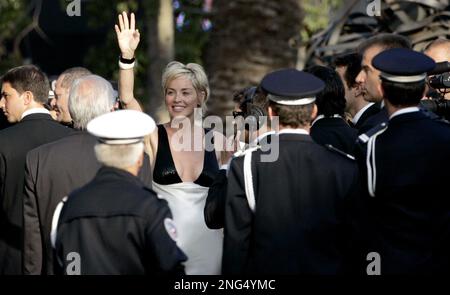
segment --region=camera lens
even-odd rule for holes
[[[438,75],[434,76],[429,79],[429,84],[431,87],[435,89],[450,88],[450,73],[445,73]]]

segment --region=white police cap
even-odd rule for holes
[[[95,118],[88,123],[87,127],[87,131],[98,138],[101,142],[112,145],[117,144],[130,144],[142,141],[145,136],[153,132],[156,127],[155,121],[148,115],[142,112],[131,110],[119,110],[111,113],[104,114]]]

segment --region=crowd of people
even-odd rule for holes
[[[72,68],[61,73],[52,89],[46,75],[35,65],[18,66],[1,75],[1,106],[5,119],[0,124],[0,274],[167,274],[208,275],[231,274],[433,274],[450,273],[450,200],[446,191],[446,180],[450,178],[450,123],[421,105],[429,91],[440,92],[446,89],[431,89],[427,83],[431,71],[441,62],[450,62],[450,41],[441,38],[431,42],[423,52],[414,51],[406,37],[394,34],[379,34],[364,41],[353,51],[338,55],[329,66],[313,66],[302,71],[290,68],[267,72],[258,85],[243,89],[230,98],[235,104],[233,115],[236,132],[230,137],[201,125],[210,91],[207,75],[199,64],[170,61],[162,74],[162,89],[171,121],[158,125],[146,114],[133,94],[135,55],[140,39],[134,14],[119,14],[115,29],[120,50],[118,92],[114,91],[110,82],[84,68]]]

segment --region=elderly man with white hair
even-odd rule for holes
[[[24,262],[23,266],[24,274],[54,274],[54,265],[53,252],[50,242],[51,217],[56,206],[61,199],[75,189],[80,187],[89,182],[94,177],[101,165],[95,157],[94,146],[97,142],[95,137],[86,132],[86,128],[89,121],[103,114],[113,111],[116,103],[113,89],[110,83],[101,77],[94,75],[89,75],[75,80],[70,90],[69,99],[69,111],[75,127],[78,131],[62,139],[40,147],[29,152],[27,156],[26,167],[24,207]],[[145,161],[139,177],[146,185],[151,186],[151,171],[149,163]]]

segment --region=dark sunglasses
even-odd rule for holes
[[[234,118],[239,117],[237,116],[242,116],[242,117],[244,116],[244,112],[242,111],[232,111],[232,114]]]

